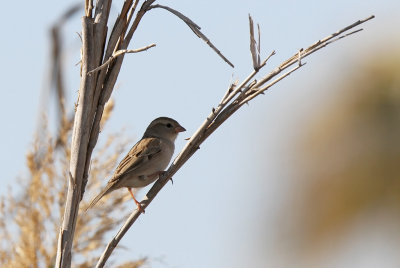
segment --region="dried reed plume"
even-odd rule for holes
[[[63,211],[67,186],[66,180],[70,154],[70,147],[71,125],[65,125],[67,121],[60,125],[62,130],[58,135],[66,142],[56,148],[56,139],[49,133],[45,118],[39,133],[37,133],[32,145],[26,156],[26,164],[28,168],[28,174],[18,179],[18,191],[9,191],[9,194],[1,199],[0,214],[0,267],[49,267],[54,266],[57,247],[57,236],[59,229],[60,219]],[[72,263],[72,267],[90,267],[99,257],[99,251],[106,246],[105,234],[114,229],[125,217],[116,217],[114,213],[116,204],[126,214],[126,203],[121,202],[123,198],[119,195],[110,195],[105,197],[101,206],[94,207],[91,213],[82,213],[77,223],[73,249],[75,253]],[[93,192],[108,178],[120,159],[117,157],[123,154],[129,141],[120,132],[108,136],[107,140],[95,152],[91,164],[90,180],[87,187]],[[134,262],[125,263],[120,267],[139,267],[144,263],[145,259]],[[105,118],[110,118],[113,107],[113,103],[106,108]],[[81,209],[85,208],[88,204],[82,200]]]

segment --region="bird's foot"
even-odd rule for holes
[[[145,211],[140,203],[141,202],[136,202],[137,207],[138,211],[144,214],[145,214]]]
[[[145,214],[145,211],[141,205],[141,203],[137,201],[132,192],[131,188],[128,188],[128,190],[130,193],[133,199],[137,206],[138,211],[144,214]]]

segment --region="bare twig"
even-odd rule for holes
[[[227,104],[235,97],[237,93],[243,89],[248,83],[251,79],[253,79],[255,75],[259,72],[260,69],[264,67],[269,59],[274,55],[275,55],[275,51],[272,51],[268,57],[258,66],[260,67],[256,69],[237,87],[235,89],[219,106],[222,106],[218,109],[220,109],[224,108],[226,104]]]
[[[223,60],[233,68],[234,68],[234,66],[212,43],[200,30],[201,28],[190,19],[186,16],[179,12],[167,6],[157,4],[155,5],[151,5],[148,10],[155,8],[161,8],[166,10],[170,12],[175,15],[187,24],[190,29],[201,39],[209,45]]]
[[[351,29],[372,19],[376,16],[372,15],[362,20],[359,20],[352,24],[316,42],[310,46],[302,52],[303,58],[319,50],[318,47],[321,48],[325,47],[326,45],[331,44],[330,40],[337,37],[343,33]],[[288,67],[285,65],[291,65],[295,63],[298,55],[296,54],[284,62],[280,65],[281,68],[286,67]],[[354,32],[358,32],[361,30],[357,30]],[[340,37],[338,40],[341,39]],[[292,60],[295,59],[294,61]]]
[[[267,59],[260,64],[260,68],[256,69],[238,86],[234,83],[225,94],[217,108],[213,110],[203,123],[193,135],[165,173],[160,177],[149,191],[141,202],[142,208],[145,209],[169,180],[199,148],[199,147],[214,131],[244,104],[248,102],[265,91],[303,66],[302,59],[331,43],[331,39],[336,37],[352,28],[373,18],[375,16],[370,16],[351,25],[313,44],[304,50],[300,50],[293,56],[281,64],[274,70],[259,81],[252,80],[259,70],[264,67],[266,62],[275,52],[271,53]],[[100,258],[96,267],[103,267],[113,250],[131,226],[142,213],[136,209],[126,221],[117,234],[110,242]],[[282,75],[279,74],[297,62],[299,64]],[[338,38],[338,40],[346,36],[345,35]],[[246,90],[241,91],[244,87]]]
[[[109,59],[104,63],[100,66],[88,72],[88,75],[90,75],[95,72],[105,68],[117,57],[127,53],[136,53],[144,51],[156,46],[157,45],[153,43],[153,44],[138,49],[134,49],[130,50],[126,49],[116,51],[113,55],[111,55]]]
[[[240,101],[238,105],[240,106],[248,102],[259,95],[264,93],[264,91],[265,91],[280,81],[299,69],[301,67],[305,65],[305,63],[304,63],[296,66],[270,83],[267,85],[261,88],[256,88],[252,87],[252,93],[243,100]]]
[[[253,66],[254,69],[257,70],[260,68],[260,28],[258,24],[257,23],[258,29],[258,43],[255,39],[254,35],[254,31],[253,20],[249,13],[249,17],[250,37],[250,51],[252,56]]]
[[[228,89],[222,98],[220,102],[221,103],[225,101],[223,100],[226,100],[228,96],[232,93],[237,86],[238,82],[238,80],[234,81],[236,82],[231,83]]]

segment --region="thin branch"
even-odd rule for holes
[[[329,43],[331,39],[352,28],[373,18],[373,16],[357,22],[330,36],[319,41],[317,45],[313,44],[305,50],[301,50],[292,57],[285,61],[259,82],[252,80],[259,70],[255,70],[238,86],[232,85],[225,94],[217,109],[213,109],[211,113],[193,135],[165,173],[157,180],[141,202],[142,208],[146,209],[159,192],[166,184],[169,180],[200,147],[199,146],[223,123],[244,104],[248,102],[265,91],[300,68],[305,65],[301,61],[301,59],[324,47]],[[135,210],[126,221],[117,234],[112,239],[101,256],[96,267],[102,268],[116,246],[128,230],[141,214],[141,211]],[[298,65],[294,67],[283,75],[278,76],[281,72],[298,61]],[[246,92],[237,95],[241,88],[247,88]],[[274,51],[260,66],[264,67],[265,63],[274,53]],[[268,84],[264,84],[276,77],[278,77]]]
[[[123,6],[121,12],[115,22],[109,38],[105,54],[105,58],[103,59],[109,59],[114,52],[116,50],[117,50],[121,43],[121,38],[123,38],[126,30],[130,21],[130,18],[128,21],[127,16],[132,16],[138,2],[137,0],[132,8],[133,3],[132,0],[128,0],[130,1],[125,1]]]
[[[226,98],[222,104],[222,108],[233,99],[236,94],[245,87],[246,84],[258,73],[260,69],[264,67],[269,59],[274,55],[275,55],[275,51],[272,51],[268,57],[260,64],[259,68],[255,69],[236,89]]]
[[[185,22],[193,32],[197,35],[198,35],[198,30],[201,30],[201,27],[194,22],[189,18],[178,11],[167,6],[157,4],[155,5],[150,6],[149,10],[153,8],[162,8],[172,13]]]
[[[157,4],[155,5],[151,5],[148,10],[155,8],[161,8],[166,10],[170,12],[175,15],[187,24],[190,29],[201,39],[209,45],[223,60],[233,68],[234,68],[234,66],[221,52],[221,51],[216,48],[213,44],[200,30],[201,28],[189,18],[178,11],[171,8],[167,6]]]
[[[262,94],[268,89],[280,81],[299,69],[300,68],[306,64],[307,63],[303,63],[296,66],[267,85],[261,88],[252,88],[253,91],[252,92],[249,96],[240,102],[239,105],[240,106],[248,102],[256,97],[261,94]]]
[[[130,41],[140,22],[146,12],[150,10],[150,6],[156,1],[154,0],[146,0],[142,5],[136,16],[136,17],[131,26],[128,32],[124,41],[125,45],[123,43],[122,48],[127,48],[127,43],[128,45]]]
[[[318,51],[317,47],[321,47],[321,48],[325,46],[330,43],[328,41],[355,27],[368,21],[376,17],[372,15],[362,20],[358,20],[358,21],[334,33],[316,42],[303,51],[302,56],[303,54],[303,58],[306,55],[307,56],[317,51]],[[284,62],[280,65],[283,68],[288,66],[285,65],[290,65],[294,64],[297,60],[297,53],[290,58]]]
[[[98,67],[88,72],[87,74],[90,75],[95,72],[96,72],[105,68],[117,57],[127,53],[136,53],[144,51],[156,46],[157,45],[153,43],[153,44],[137,49],[128,50],[128,49],[119,50],[115,52],[114,53],[107,61]]]
[[[219,104],[223,103],[234,90],[237,87],[238,81],[237,79],[235,82],[231,83],[228,89],[222,98]]]

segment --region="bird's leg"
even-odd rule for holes
[[[142,207],[140,203],[141,202],[138,202],[134,196],[133,192],[132,192],[131,188],[127,187],[129,188],[127,188],[131,195],[133,199],[136,204],[139,211],[144,214],[145,212],[145,211]]]

